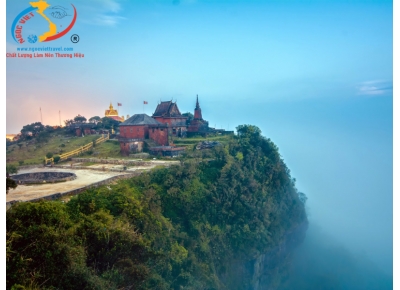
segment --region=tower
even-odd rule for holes
[[[202,120],[202,115],[200,106],[199,105],[198,96],[197,94],[196,105],[194,112],[194,119]]]

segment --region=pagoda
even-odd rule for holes
[[[122,116],[121,118],[118,114],[118,111],[114,109],[112,104],[110,101],[110,105],[108,110],[105,110],[105,117],[107,117],[113,119],[117,121],[122,122],[124,121],[124,117]]]

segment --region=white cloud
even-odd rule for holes
[[[121,20],[125,19],[125,18],[120,16],[99,14],[94,20],[94,23],[100,25],[111,26],[115,26]]]
[[[118,13],[121,9],[121,4],[114,0],[101,0],[102,4],[105,9],[114,13]]]
[[[86,10],[90,13],[90,17],[86,18],[84,22],[96,25],[109,26],[114,26],[118,24],[122,20],[127,19],[117,14],[122,11],[122,7],[120,1],[114,0],[89,0],[85,2]]]
[[[357,95],[365,95],[374,96],[383,95],[387,94],[392,93],[393,88],[392,81],[378,80],[375,80],[371,81],[366,81],[361,83],[356,86],[357,91]]]

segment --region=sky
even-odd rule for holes
[[[79,114],[86,117],[103,116],[111,101],[124,116],[144,112],[150,116],[160,101],[175,100],[182,113],[194,110],[197,94],[204,117],[214,127],[232,130],[240,124],[254,124],[277,145],[283,158],[297,181],[297,188],[308,196],[307,207],[310,223],[317,224],[331,236],[352,251],[366,255],[386,273],[392,272],[393,222],[393,6],[392,1],[357,0],[351,1],[308,0],[300,1],[248,1],[174,0],[168,1],[88,0],[71,2],[77,9],[77,21],[68,34],[54,41],[18,44],[12,37],[11,28],[15,17],[29,5],[29,1],[6,0],[6,53],[18,53],[17,48],[61,47],[73,49],[73,53],[85,54],[83,58],[6,58],[6,133],[18,133],[24,125],[43,120],[44,125],[56,125]],[[42,34],[48,27],[46,20],[37,14],[24,25],[23,36]],[[61,32],[72,20],[73,9],[69,1],[47,0],[53,7],[64,6],[67,15],[61,19],[52,18]],[[73,34],[79,35],[79,43],[72,43],[70,39]]]

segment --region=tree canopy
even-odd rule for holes
[[[7,213],[7,288],[17,285],[39,285],[46,289],[248,289],[253,281],[255,259],[266,253],[281,255],[278,263],[270,263],[270,288],[275,288],[285,277],[285,272],[290,263],[288,253],[276,251],[285,243],[286,235],[307,222],[304,206],[288,169],[281,158],[274,143],[262,136],[257,126],[238,126],[239,134],[224,145],[205,150],[188,151],[180,160],[182,164],[155,170],[106,186],[90,189],[74,197],[67,203],[56,202],[22,203],[13,206]]]
[[[74,119],[74,122],[79,123],[83,123],[87,121],[87,119],[85,117],[78,114]]]

